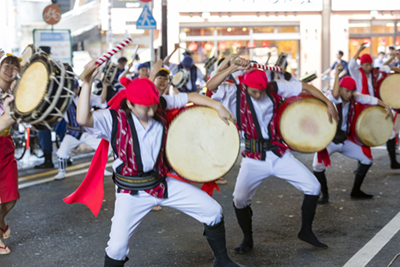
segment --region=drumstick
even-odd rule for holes
[[[96,60],[95,64],[98,66],[102,64],[106,61],[110,59],[111,57],[112,56],[119,51],[124,47],[128,45],[132,40],[131,38],[127,38],[120,43],[116,45],[116,46]],[[89,69],[85,69],[79,77],[79,79],[84,80],[90,71]]]
[[[133,54],[133,56],[132,60],[135,60],[135,56],[136,57],[139,46],[139,44],[137,44],[135,50]]]
[[[270,66],[254,63],[250,63],[251,68],[252,67],[259,68],[265,70],[280,71],[284,70],[280,67],[272,66]],[[235,65],[241,65],[241,62],[239,61],[235,61]]]

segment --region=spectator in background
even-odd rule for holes
[[[343,78],[345,76],[349,76],[348,67],[348,62],[344,61],[342,58],[344,54],[343,51],[339,50],[336,56],[337,58],[337,59],[333,65],[322,73],[321,76],[328,75],[331,71],[335,69],[336,65],[339,63],[342,65],[343,69],[341,73],[339,75],[339,79]]]
[[[381,51],[381,52],[378,53],[378,57],[374,60],[374,67],[377,68],[381,67],[387,60],[385,56],[385,53]]]

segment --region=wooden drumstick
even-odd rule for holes
[[[95,64],[98,66],[102,64],[106,61],[110,59],[110,58],[124,47],[128,45],[128,44],[132,42],[132,40],[131,38],[127,38],[120,43],[118,44],[112,49],[106,53],[96,60]],[[90,73],[90,70],[86,69],[85,69],[79,77],[79,79],[84,80],[86,76]]]
[[[282,67],[270,66],[254,63],[250,63],[251,68],[252,67],[259,68],[265,70],[278,71],[280,72],[284,69],[280,68]],[[235,61],[235,65],[241,65],[241,62],[237,60]]]

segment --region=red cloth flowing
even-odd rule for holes
[[[368,81],[367,77],[362,68],[359,68],[360,72],[362,76],[362,89],[361,94],[364,94],[369,95],[368,82]]]
[[[202,187],[201,186],[201,190],[206,192],[208,195],[212,196],[214,189],[216,189],[219,193],[220,191],[219,187],[214,181],[212,182],[208,182],[204,183]],[[177,174],[167,173],[167,176],[171,177],[180,181],[182,181],[188,183],[196,183],[187,180],[183,178]]]
[[[326,148],[322,150],[317,153],[318,163],[322,163],[323,162],[325,167],[330,166],[331,166],[331,162],[329,154]]]
[[[67,197],[63,199],[65,203],[69,204],[76,203],[81,203],[87,206],[96,217],[100,210],[103,201],[104,193],[104,172],[108,158],[108,154],[109,142],[103,139],[102,139],[96,151],[91,164],[85,178],[81,184],[76,191]]]
[[[367,146],[364,145],[362,146],[361,147],[364,155],[368,157],[370,159],[372,159],[372,155],[371,148]],[[348,139],[354,143],[357,144],[350,136],[347,136]]]

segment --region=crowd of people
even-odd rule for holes
[[[363,43],[347,64],[343,59],[344,52],[339,51],[334,65],[322,74],[328,74],[331,70],[335,70],[333,90],[326,95],[309,83],[303,83],[289,73],[277,73],[254,68],[250,61],[234,54],[222,57],[216,63],[216,68],[206,78],[194,62],[192,56],[187,52],[179,64],[169,63],[172,54],[157,62],[151,70],[149,62],[137,64],[135,73],[130,72],[134,63],[123,57],[118,59],[113,80],[108,83],[103,81],[107,66],[102,69],[93,60],[84,67],[90,73],[81,81],[76,80],[73,100],[65,113],[66,133],[57,152],[59,172],[54,179],[64,179],[72,148],[84,142],[96,151],[89,170],[80,187],[72,194],[63,200],[67,203],[84,202],[97,216],[104,196],[98,192],[102,190],[104,176],[112,175],[116,186],[115,211],[103,266],[123,266],[128,259],[130,241],[143,218],[150,210],[165,206],[180,210],[204,224],[204,234],[215,257],[214,266],[240,266],[229,258],[226,243],[223,209],[210,195],[189,183],[174,178],[166,159],[165,146],[168,129],[167,112],[172,109],[183,108],[189,103],[205,106],[215,109],[222,120],[236,124],[245,142],[253,143],[245,148],[233,195],[233,208],[243,235],[243,241],[232,249],[237,253],[246,253],[254,248],[251,203],[256,190],[265,179],[273,175],[288,182],[304,193],[301,209],[301,225],[297,238],[317,248],[326,249],[328,245],[320,241],[312,230],[317,204],[329,203],[329,195],[325,170],[329,163],[329,155],[337,152],[359,161],[350,195],[351,199],[369,199],[374,195],[363,192],[361,188],[372,162],[372,156],[369,148],[356,143],[349,138],[349,130],[354,121],[354,110],[356,103],[378,105],[386,109],[386,119],[393,119],[392,108],[382,101],[377,94],[376,81],[382,73],[399,72],[398,51],[393,51],[389,59],[381,64],[368,54],[360,55],[365,48]],[[290,153],[276,129],[277,108],[283,99],[303,93],[309,94],[325,103],[330,122],[338,124],[334,138],[326,149],[327,155],[315,154],[312,165],[313,173]],[[7,254],[11,251],[1,240],[10,237],[11,230],[4,219],[19,198],[17,165],[13,155],[13,145],[8,129],[14,122],[10,114],[10,104],[14,99],[12,89],[15,78],[21,70],[19,58],[9,54],[0,62],[0,86],[3,96],[0,100],[0,140],[3,151],[0,155],[0,254]],[[44,130],[40,138],[46,161],[36,168],[54,168],[48,143],[48,130]],[[391,169],[400,169],[400,165],[396,159],[396,137],[399,133],[394,131],[387,143]],[[188,75],[187,81],[178,88],[171,88],[171,76],[184,69]],[[113,173],[106,171],[105,165],[111,152],[114,156]],[[205,84],[207,88],[207,97],[198,93]],[[93,94],[93,88],[100,88],[101,94]],[[50,48],[42,47],[47,54],[51,55]]]

